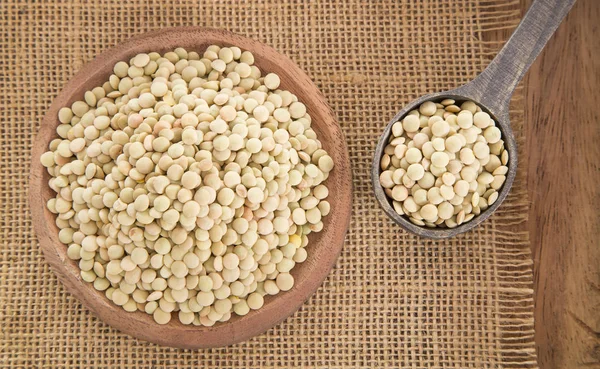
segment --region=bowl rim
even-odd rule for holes
[[[462,233],[468,232],[483,222],[495,212],[506,198],[514,182],[518,164],[517,144],[509,120],[508,114],[495,114],[475,99],[466,95],[464,90],[458,89],[424,95],[408,104],[393,117],[385,128],[380,137],[375,150],[371,170],[371,184],[376,197],[384,213],[396,223],[406,230],[421,237],[436,239],[442,239],[454,237]],[[500,189],[498,198],[495,203],[469,221],[454,228],[431,228],[424,226],[419,226],[411,222],[407,217],[396,212],[379,181],[379,177],[381,173],[381,161],[394,124],[402,119],[410,112],[426,101],[438,102],[448,98],[458,101],[472,100],[484,111],[488,113],[495,120],[505,142],[505,148],[509,153],[508,171],[505,182]]]
[[[91,61],[87,63],[66,83],[45,114],[33,144],[31,159],[29,198],[34,230],[45,258],[60,281],[85,307],[111,326],[136,338],[167,346],[190,349],[228,346],[261,334],[293,314],[321,285],[334,265],[341,251],[350,222],[352,206],[352,183],[349,157],[345,139],[334,113],[323,95],[312,80],[291,59],[259,41],[224,30],[204,27],[172,27],[139,34],[100,53]],[[165,325],[158,325],[149,314],[138,311],[129,313],[108,300],[104,294],[94,289],[91,283],[84,282],[79,275],[79,267],[66,256],[66,246],[58,241],[58,229],[54,223],[55,215],[49,212],[45,204],[50,195],[56,195],[47,185],[48,173],[39,161],[51,140],[56,137],[57,113],[60,108],[82,98],[86,86],[98,86],[91,81],[107,81],[113,66],[117,61],[128,60],[139,52],[157,51],[162,52],[181,46],[189,50],[195,48],[201,51],[210,44],[219,44],[223,46],[236,46],[252,52],[261,69],[277,72],[281,78],[281,87],[294,93],[305,92],[303,100],[311,116],[320,118],[314,128],[319,136],[325,134],[335,136],[330,142],[322,141],[329,154],[334,155],[335,167],[328,180],[336,186],[336,203],[331,214],[324,219],[324,230],[316,235],[307,259],[301,266],[307,270],[304,274],[311,277],[296,281],[295,286],[289,291],[273,296],[266,296],[264,307],[241,317],[235,316],[230,320],[210,327],[183,325],[176,319]]]

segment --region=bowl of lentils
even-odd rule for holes
[[[103,53],[79,71],[56,98],[42,122],[32,153],[30,201],[36,233],[45,257],[62,283],[91,311],[112,326],[133,336],[159,344],[184,348],[216,347],[233,344],[261,333],[291,315],[323,282],[341,250],[351,211],[351,179],[346,145],[335,116],[310,78],[289,59],[262,43],[224,31],[194,27],[162,30],[139,36]]]

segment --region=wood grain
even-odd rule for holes
[[[600,368],[600,241],[600,190],[600,121],[597,98],[600,87],[600,0],[579,0],[530,71],[525,82],[526,102],[525,120],[529,155],[528,188],[530,201],[529,228],[534,260],[535,294],[535,326],[539,365],[541,369],[586,368]],[[532,1],[526,0],[521,3],[525,10]]]
[[[341,250],[351,215],[352,187],[348,153],[343,135],[334,115],[323,96],[309,77],[288,58],[262,43],[226,31],[195,27],[166,29],[143,34],[101,54],[93,61],[83,67],[69,82],[55,100],[45,116],[33,147],[29,196],[34,228],[45,257],[62,283],[90,310],[108,324],[135,337],[163,345],[184,348],[217,347],[239,342],[261,333],[280,322],[298,309],[305,300],[316,291],[328,274]],[[59,109],[83,98],[84,92],[107,81],[115,63],[121,60],[127,60],[141,52],[165,52],[181,46],[189,50],[201,51],[211,44],[234,45],[254,53],[256,65],[263,71],[276,72],[281,78],[281,88],[289,90],[305,103],[312,118],[312,126],[336,165],[326,183],[331,191],[328,198],[333,212],[325,218],[323,231],[309,236],[308,259],[294,268],[291,273],[296,282],[293,288],[289,291],[265,298],[265,306],[242,317],[234,315],[231,320],[208,327],[185,326],[175,317],[166,325],[158,325],[149,314],[142,312],[128,313],[108,300],[103,294],[81,279],[78,265],[67,257],[65,245],[58,241],[58,229],[55,225],[55,216],[47,210],[45,203],[56,194],[47,186],[49,175],[39,162],[41,154],[46,150],[51,139],[56,138],[57,114]]]

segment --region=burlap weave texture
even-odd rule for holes
[[[190,367],[306,368],[536,368],[533,340],[533,312],[531,258],[525,225],[528,206],[524,176],[527,164],[522,126],[522,91],[518,89],[512,102],[511,118],[520,147],[520,172],[508,199],[493,217],[475,230],[451,240],[431,242],[411,236],[389,221],[376,204],[369,181],[369,170],[376,141],[387,122],[406,103],[424,93],[450,89],[468,81],[484,68],[502,44],[488,36],[514,27],[519,19],[518,0],[504,1],[457,0],[401,1],[215,1],[170,0],[92,1],[76,0],[50,1],[0,0],[0,222],[0,368],[186,368]],[[333,271],[318,292],[294,315],[265,334],[229,348],[192,351],[165,348],[131,338],[109,327],[90,314],[60,285],[43,258],[34,235],[27,200],[30,148],[43,114],[66,81],[98,53],[138,33],[162,27],[192,25],[224,28],[261,40],[289,56],[314,79],[336,113],[348,144],[353,173],[354,199],[353,216],[344,249]]]

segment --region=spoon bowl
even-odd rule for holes
[[[507,115],[500,119],[494,115],[492,111],[469,96],[464,88],[426,95],[412,102],[402,109],[388,124],[381,136],[375,151],[371,172],[372,183],[375,195],[383,210],[393,221],[405,229],[419,236],[436,239],[449,238],[468,231],[487,219],[501,204],[507,196],[515,179],[517,168],[517,147],[513,132]],[[501,132],[505,147],[509,154],[508,171],[505,182],[500,189],[498,198],[493,204],[469,221],[461,224],[454,228],[433,228],[416,225],[409,220],[406,216],[398,214],[393,207],[391,199],[386,195],[379,179],[382,172],[381,163],[385,148],[389,141],[393,125],[404,118],[411,111],[417,109],[423,103],[427,101],[439,102],[445,99],[452,99],[456,101],[456,105],[469,100],[475,102],[482,110],[490,115]]]
[[[371,170],[371,178],[375,195],[384,211],[392,220],[408,231],[420,236],[437,239],[456,236],[473,228],[491,216],[506,198],[515,179],[518,159],[517,148],[509,118],[509,102],[514,90],[540,52],[574,4],[576,0],[536,0],[532,5],[508,41],[484,71],[470,82],[453,90],[423,96],[409,104],[396,115],[386,127],[377,145]],[[408,113],[427,101],[438,102],[448,97],[459,102],[469,100],[474,102],[494,119],[501,132],[505,147],[509,154],[508,171],[505,181],[499,192],[498,198],[493,204],[469,221],[452,228],[431,228],[413,224],[409,219],[395,211],[390,200],[385,193],[379,181],[382,157],[390,136],[393,124],[403,119]]]
[[[115,328],[140,339],[167,346],[191,349],[226,346],[245,340],[264,332],[295,312],[322,283],[334,264],[341,250],[350,219],[352,195],[351,174],[348,154],[344,138],[334,114],[321,93],[307,75],[288,58],[262,43],[226,31],[196,27],[185,27],[160,30],[140,35],[104,52],[82,68],[66,85],[52,104],[41,123],[39,132],[33,144],[32,155],[29,199],[34,229],[45,257],[59,279],[68,290],[103,321]],[[312,126],[327,151],[334,161],[335,167],[325,183],[330,190],[328,200],[331,206],[331,213],[325,217],[323,231],[309,234],[308,257],[305,262],[297,264],[291,272],[296,282],[292,290],[266,297],[264,306],[243,316],[233,315],[229,321],[217,323],[211,327],[184,325],[174,315],[167,325],[158,325],[152,316],[140,311],[129,313],[110,301],[90,284],[81,279],[79,265],[67,257],[67,247],[59,241],[55,217],[46,207],[46,202],[56,194],[48,187],[49,174],[40,162],[41,155],[46,151],[51,140],[57,137],[56,128],[59,123],[57,116],[59,109],[83,98],[86,91],[107,81],[117,61],[126,61],[141,52],[166,52],[181,46],[191,51],[203,52],[211,44],[223,46],[237,46],[254,54],[256,64],[261,71],[277,73],[281,79],[281,88],[291,91],[305,104],[312,118]]]

